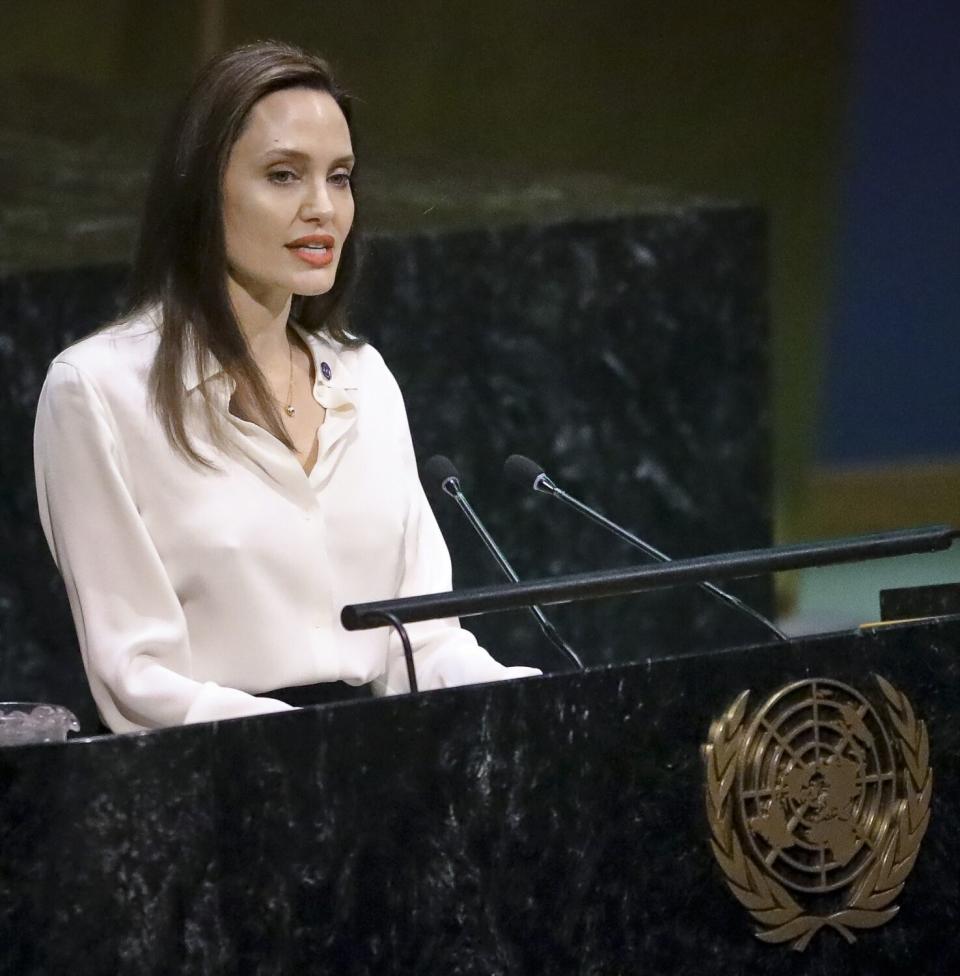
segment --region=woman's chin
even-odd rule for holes
[[[335,281],[335,277],[332,273],[324,276],[314,275],[307,276],[294,283],[293,294],[302,297],[314,297],[325,294],[331,290]]]

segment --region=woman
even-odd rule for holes
[[[263,43],[237,49],[211,62],[199,76],[177,116],[153,174],[133,275],[131,308],[123,320],[70,347],[53,362],[39,400],[35,439],[37,488],[43,528],[66,585],[90,684],[103,722],[121,732],[266,713],[344,696],[364,685],[381,695],[409,691],[399,643],[384,629],[347,634],[338,623],[343,604],[450,589],[449,555],[420,487],[401,394],[378,353],[346,332],[342,304],[356,270],[350,103],[324,62],[286,45]],[[428,689],[539,673],[497,664],[456,621],[434,621],[410,627],[420,687]]]

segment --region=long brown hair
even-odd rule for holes
[[[184,365],[192,360],[200,377],[211,353],[235,384],[234,405],[239,413],[260,423],[288,447],[293,447],[265,380],[251,354],[232,307],[227,290],[227,262],[223,220],[223,179],[229,156],[255,103],[270,93],[291,87],[305,87],[330,93],[342,111],[353,135],[350,96],[336,84],[328,63],[293,46],[275,42],[257,42],[213,58],[201,71],[174,116],[153,168],[132,272],[127,315],[137,315],[156,307],[160,317],[160,342],[151,373],[151,394],[156,408],[173,447],[200,464],[210,465],[194,448],[185,426]],[[344,242],[335,283],[325,295],[294,297],[291,314],[305,329],[325,333],[349,347],[361,344],[346,328],[345,302],[358,272],[358,248],[355,230]],[[208,389],[201,385],[207,417],[216,442],[224,443]]]

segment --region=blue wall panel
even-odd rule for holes
[[[908,4],[886,0],[860,4],[857,21],[858,45],[852,72],[849,141],[844,169],[841,226],[833,314],[827,348],[825,407],[820,440],[820,460],[837,463],[960,456],[960,47],[960,5],[953,0],[922,0]]]

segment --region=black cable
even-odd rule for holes
[[[377,615],[387,622],[395,629],[402,643],[411,694],[419,692],[412,648],[406,629],[401,621],[395,614],[388,612],[382,612]]]

